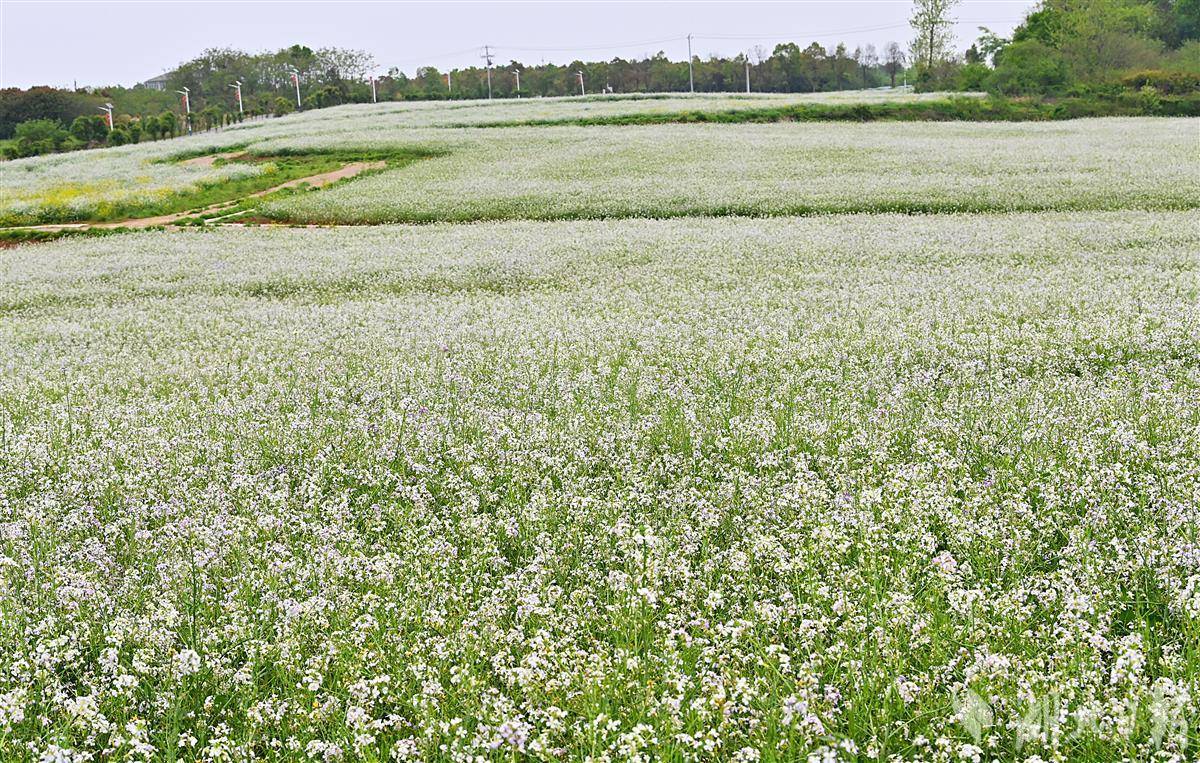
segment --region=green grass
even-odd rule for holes
[[[157,216],[206,207],[243,198],[289,181],[336,170],[348,163],[362,161],[368,162],[385,161],[388,169],[395,169],[434,154],[421,151],[342,151],[302,152],[284,151],[268,154],[257,154],[238,159],[218,159],[215,166],[235,162],[267,162],[274,170],[260,175],[202,186],[196,190],[171,194],[160,203],[144,205],[131,205],[109,210],[87,221],[107,221]],[[358,177],[369,175],[373,170],[361,172]]]
[[[386,162],[386,169],[396,169],[421,159],[436,156],[437,152],[418,149],[301,151],[283,149],[269,153],[248,153],[244,156],[217,160],[213,166],[252,162],[265,164],[269,171],[247,177],[200,184],[192,189],[165,194],[150,202],[129,202],[116,200],[97,204],[85,213],[67,212],[45,215],[38,219],[39,224],[124,221],[173,214],[238,200],[290,181],[336,170],[351,162]],[[162,159],[158,163],[174,163],[198,156],[243,149],[242,144],[228,147],[197,149]],[[22,214],[0,217],[0,227],[11,227],[31,224]],[[355,177],[368,175],[379,170],[366,170]]]
[[[115,235],[132,232],[132,228],[109,228],[66,229],[54,231],[47,231],[32,229],[6,229],[0,228],[0,248],[7,248],[21,244],[32,243],[42,243],[54,240],[66,238],[94,237]]]

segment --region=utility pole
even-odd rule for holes
[[[242,84],[239,80],[229,86],[234,88],[236,93],[237,102],[239,110],[239,115],[244,114],[243,101],[241,88]]]
[[[582,97],[586,95],[583,72],[581,71],[577,71],[577,76],[579,80],[581,92]]]
[[[452,92],[451,85],[451,76],[450,72],[446,72],[446,80],[447,90],[448,94]]]
[[[372,104],[377,103],[376,85],[376,81],[373,75],[370,78],[371,91],[372,95]]]
[[[516,81],[516,90],[517,98],[521,98],[520,85],[520,70],[514,70]]]
[[[746,93],[750,94],[751,90],[750,79],[750,63],[749,56],[748,53],[745,62],[746,89]]]
[[[97,108],[105,113],[109,132],[112,132],[114,126],[113,123],[113,105],[107,102],[104,106],[100,106]]]
[[[492,83],[491,78],[492,56],[489,45],[484,45],[485,52],[481,58],[485,59],[486,63],[487,77],[488,99],[492,100]]]
[[[693,67],[692,42],[692,35],[690,32],[687,36],[688,48],[689,81],[689,92],[694,94],[694,78]]]

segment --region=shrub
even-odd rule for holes
[[[985,64],[978,62],[965,64],[958,72],[957,79],[957,90],[966,91],[977,91],[986,89],[986,82],[991,73],[991,69]]]
[[[1122,78],[1121,83],[1127,88],[1135,90],[1141,90],[1147,87],[1155,89],[1158,93],[1172,95],[1195,93],[1200,91],[1200,73],[1194,73],[1179,71],[1151,70],[1139,70],[1131,73]]]
[[[33,156],[57,151],[70,136],[57,119],[35,119],[25,121],[17,124],[14,129],[14,136],[16,140],[15,152],[17,156]]]
[[[1061,90],[1069,80],[1068,66],[1060,53],[1036,39],[1012,43],[996,55],[996,68],[989,78],[988,90],[1004,94],[1049,94]]]

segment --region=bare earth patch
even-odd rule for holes
[[[232,159],[244,155],[244,152],[237,151],[235,152],[226,152],[196,157],[179,162],[180,166],[211,168],[218,159]]]

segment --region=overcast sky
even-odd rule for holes
[[[637,0],[598,2],[401,2],[392,0],[89,0],[0,0],[0,87],[133,84],[170,69],[210,47],[231,47],[257,52],[300,43],[314,48],[332,46],[363,49],[373,54],[381,73],[394,66],[410,73],[425,63],[444,69],[478,62],[484,43],[494,46],[497,65],[514,60],[530,63],[636,57],[662,50],[673,60],[686,60],[688,32],[696,55],[731,54],[780,41],[846,43],[851,50],[859,44],[909,41],[910,0],[815,0],[676,2]],[[1034,3],[1030,0],[963,0],[956,11],[959,48],[966,48],[982,25],[1006,35]]]

